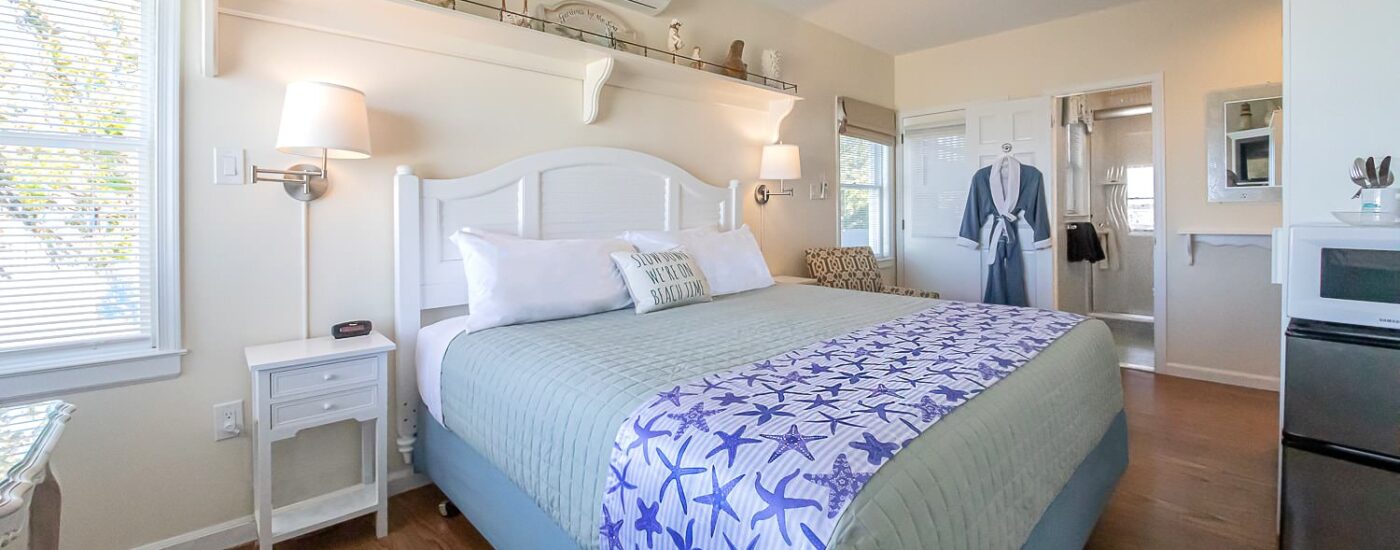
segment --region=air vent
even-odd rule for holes
[[[631,10],[651,15],[657,15],[666,9],[672,0],[604,0],[605,2],[627,8]]]

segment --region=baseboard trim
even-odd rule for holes
[[[257,529],[252,515],[246,516],[137,547],[132,550],[221,550],[255,541],[257,537]],[[414,472],[410,467],[390,474],[388,482],[388,491],[391,496],[423,487],[432,483],[425,474]]]
[[[1165,375],[1174,376],[1277,392],[1281,383],[1278,377],[1267,376],[1230,371],[1214,368],[1168,362],[1164,365],[1157,368],[1156,373]]]

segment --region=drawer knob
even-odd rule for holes
[[[327,373],[322,376],[323,381],[329,381],[334,379],[335,375],[331,373]]]
[[[332,410],[335,406],[331,403],[325,403],[322,405],[322,409],[326,411]]]

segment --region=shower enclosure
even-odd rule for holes
[[[1154,336],[1154,256],[1156,220],[1156,176],[1154,172],[1154,127],[1151,85],[1146,85],[1060,97],[1056,100],[1055,139],[1059,218],[1064,246],[1056,258],[1059,308],[1103,319],[1110,327],[1118,346],[1121,362],[1128,367],[1155,369]],[[1098,262],[1070,261],[1070,248],[1087,241],[1070,238],[1077,231],[1087,231],[1096,236],[1105,257]]]

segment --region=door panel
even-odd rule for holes
[[[1044,186],[1045,198],[1053,229],[1058,217],[1055,211],[1053,173],[1051,169],[1050,98],[1031,98],[1027,99],[978,105],[967,110],[969,122],[975,120],[977,124],[969,124],[969,143],[975,144],[973,153],[978,160],[976,169],[988,166],[1008,152],[1022,164],[1040,169],[1045,179]],[[1026,269],[1026,283],[1031,306],[1050,309],[1055,307],[1053,247],[1040,250],[1033,249],[1034,237],[1030,226],[1022,221],[1017,223]],[[983,246],[979,282],[984,288],[988,271],[985,260],[995,251]]]
[[[965,301],[981,301],[982,293],[979,278],[979,252],[956,244],[973,168],[967,141],[967,121],[962,110],[925,117],[923,124],[913,125],[906,121],[904,145],[904,176],[899,187],[900,203],[904,220],[903,243],[899,248],[899,282],[904,286],[940,292],[944,298]]]
[[[1048,170],[1050,155],[1050,98],[1030,99],[980,105],[963,111],[917,117],[921,122],[914,128],[906,118],[904,150],[905,170],[900,192],[905,223],[899,264],[901,285],[939,291],[945,298],[981,302],[988,270],[985,261],[993,252],[987,249],[971,250],[956,244],[973,172],[1001,158],[1005,146],[1022,164]],[[1032,306],[1050,308],[1054,306],[1053,253],[1048,250],[1025,250],[1026,282]],[[1024,249],[1030,249],[1035,239],[1028,225],[1021,221],[1017,226]],[[1051,194],[1053,187],[1050,174],[1046,174],[1045,191]],[[985,226],[981,242],[987,242],[990,228]],[[1053,196],[1046,196],[1047,205],[1054,205]]]

